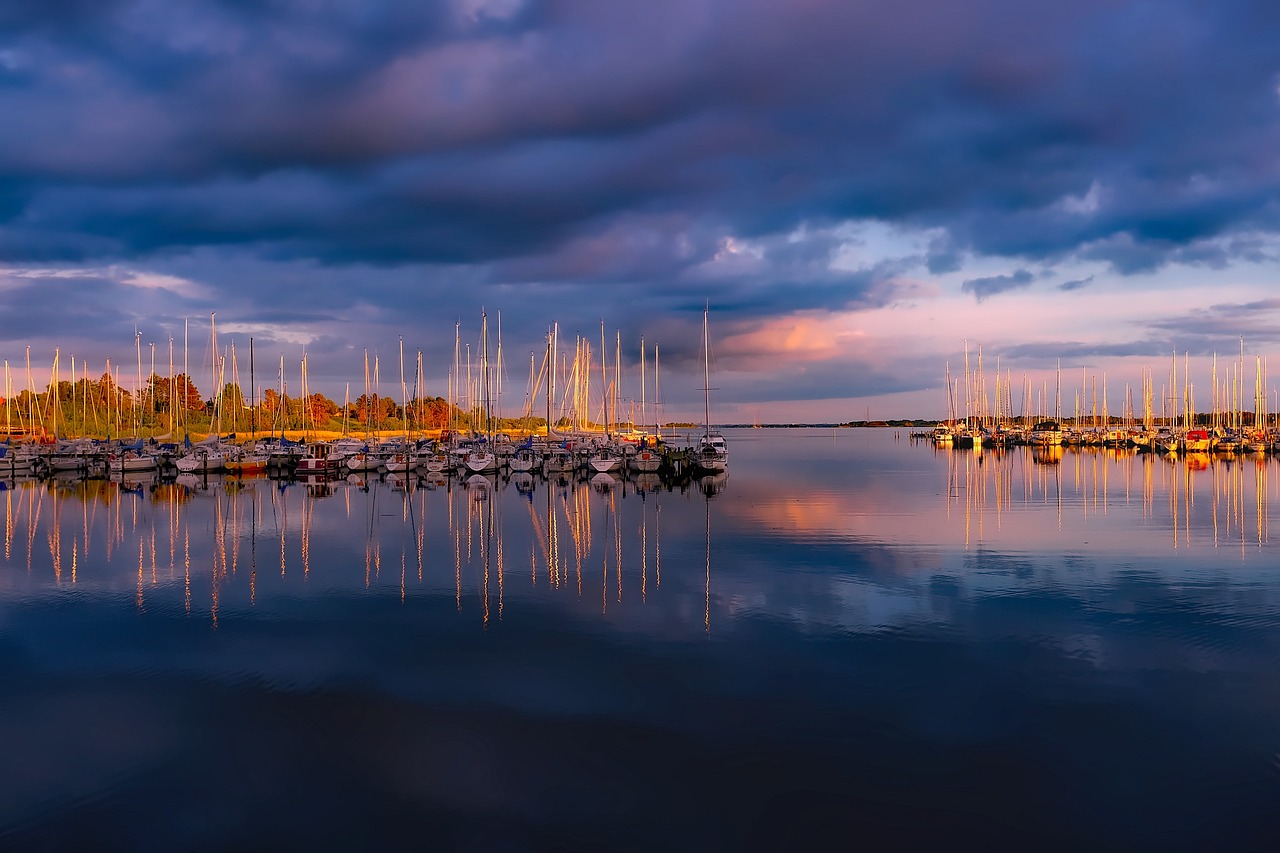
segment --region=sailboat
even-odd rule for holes
[[[704,414],[704,432],[697,442],[693,463],[699,470],[713,473],[727,471],[728,450],[726,441],[720,433],[712,431],[710,427],[709,404],[710,385],[709,380],[709,308],[704,308],[703,337],[704,363],[704,391],[705,395]]]
[[[656,445],[656,439],[651,442],[648,436],[642,436],[639,447],[633,457],[629,461],[629,466],[637,472],[642,473],[653,473],[659,470],[663,461]],[[641,342],[641,423],[647,423],[645,402],[646,366],[644,338]]]
[[[483,414],[485,422],[485,435],[471,443],[462,460],[464,472],[470,475],[487,474],[498,470],[498,461],[492,450],[493,446],[492,413],[490,385],[491,373],[488,358],[488,337],[487,314],[482,311],[482,352],[481,379],[483,395]]]

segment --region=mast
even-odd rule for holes
[[[524,410],[526,416],[524,426],[527,437],[532,434],[532,408],[534,404],[534,397],[536,393],[535,380],[535,356],[533,350],[530,353],[530,370],[526,404]]]
[[[641,411],[640,424],[647,424],[647,417],[645,401],[646,370],[645,355],[645,341],[642,335],[641,342]]]
[[[176,428],[176,387],[173,370],[174,365],[173,358],[173,336],[170,334],[169,341],[169,429],[170,440]]]
[[[408,417],[407,390],[404,373],[403,342],[402,334],[399,338],[399,359],[400,381],[402,393],[402,430],[405,442],[405,452],[408,453]]]
[[[414,404],[414,412],[418,418],[420,431],[425,429],[424,407],[426,398],[425,389],[425,380],[423,368],[423,355],[421,350],[417,350],[416,355]]]
[[[497,418],[501,418],[503,410],[502,403],[504,364],[503,357],[501,313],[500,309],[497,314],[497,339],[496,356],[492,371],[494,389],[491,393],[495,399],[495,410],[497,414]]]
[[[285,381],[284,355],[282,354],[279,359],[279,369],[278,376],[280,389],[279,412],[279,418],[281,426],[281,436],[282,444],[285,437],[286,420],[287,410],[287,391]]]
[[[364,438],[367,443],[370,435],[372,422],[372,412],[373,402],[370,389],[370,376],[367,347],[364,350],[364,405],[365,409],[364,416]]]
[[[1057,363],[1055,398],[1055,419],[1061,427],[1061,375],[1060,358]]]
[[[704,311],[703,336],[704,356],[704,436],[709,436],[710,432],[709,425],[709,394],[710,390],[709,379],[709,333],[708,329],[709,313],[709,306],[705,306]]]
[[[485,432],[491,450],[492,444],[492,417],[490,405],[490,384],[488,354],[487,312],[482,311],[482,337],[481,344],[482,348],[481,361],[481,389],[482,403],[484,407],[485,427]]]
[[[457,408],[457,400],[459,396],[460,368],[460,321],[455,321],[455,337],[454,360],[451,388],[450,413],[450,420],[452,431],[456,433],[458,424],[456,420]]]
[[[53,433],[56,439],[58,435],[58,410],[60,406],[58,387],[59,363],[59,349],[55,347],[55,357],[53,363],[50,401],[51,403],[51,416],[53,429]]]
[[[602,413],[603,427],[606,437],[609,436],[609,385],[607,369],[607,353],[605,339],[605,326],[603,318],[601,324],[601,354],[602,368],[601,373]]]
[[[661,405],[660,384],[659,359],[659,347],[655,344],[655,432],[655,437],[660,439],[661,429],[660,407]]]
[[[250,383],[251,389],[250,398],[251,436],[256,438],[256,415],[257,411],[254,354],[254,340],[252,336],[250,339]]]
[[[373,410],[375,441],[380,441],[380,429],[382,420],[381,411],[380,378],[380,362],[378,354],[375,351],[374,368],[374,393],[373,400],[375,404]]]
[[[211,381],[213,387],[211,393],[211,400],[213,401],[215,412],[220,415],[218,404],[220,389],[218,383],[218,350],[217,345],[215,320],[216,312],[211,312],[211,356],[212,360],[211,367],[212,372]],[[213,426],[213,419],[211,414],[211,429]]]

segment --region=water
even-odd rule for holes
[[[784,849],[984,843],[1000,848],[1276,849],[1280,844],[1280,583],[1270,528],[1280,496],[1276,461],[1177,461],[1103,453],[937,451],[890,430],[732,430],[729,476],[668,490],[653,478],[575,483],[401,483],[354,477],[328,484],[198,480],[131,491],[109,482],[10,483],[3,494],[5,563],[0,572],[0,842],[6,847],[177,849],[336,847],[530,849]]]

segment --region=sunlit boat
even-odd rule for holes
[[[381,455],[370,450],[367,445],[360,449],[343,457],[342,463],[349,471],[358,472],[376,471],[384,464],[385,458]]]
[[[1210,449],[1210,437],[1208,431],[1202,428],[1193,428],[1186,432],[1181,442],[1182,450],[1187,453],[1207,453]]]
[[[340,459],[332,455],[332,449],[330,444],[326,442],[313,442],[306,445],[302,454],[298,459],[295,469],[298,474],[321,473],[336,470],[340,464]]]
[[[113,473],[150,471],[158,468],[158,461],[155,455],[136,448],[131,447],[112,452],[108,457],[108,470]]]
[[[723,436],[718,433],[707,432],[700,437],[694,449],[692,461],[700,470],[711,472],[725,471],[727,467],[728,453],[727,444]]]
[[[1037,423],[1033,426],[1030,435],[1033,444],[1041,446],[1062,446],[1066,437],[1060,422],[1054,420],[1045,420]]]
[[[222,470],[225,466],[225,456],[221,451],[213,447],[195,446],[173,462],[180,473],[206,473]]]
[[[267,470],[269,461],[269,453],[256,447],[240,448],[234,455],[228,454],[224,464],[226,470],[240,475],[261,473]]]
[[[557,447],[550,451],[544,461],[544,470],[549,473],[565,473],[575,471],[578,463],[572,451],[564,447]]]
[[[540,460],[536,452],[531,446],[523,445],[516,449],[509,459],[508,463],[511,473],[527,473],[539,467]]]
[[[462,457],[462,467],[467,474],[481,474],[495,472],[498,466],[496,456],[485,447],[477,445],[471,447],[465,451]]]
[[[637,449],[637,453],[628,460],[628,466],[635,471],[645,473],[650,473],[658,471],[662,463],[662,455],[652,448],[645,445]]]
[[[590,468],[597,473],[606,473],[620,470],[623,465],[623,456],[606,446],[598,449],[593,453],[588,461]]]

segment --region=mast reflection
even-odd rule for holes
[[[727,489],[727,476],[723,473],[673,484],[655,476],[474,476],[468,479],[362,476],[342,479],[281,481],[260,477],[196,476],[14,483],[4,496],[6,554],[12,562],[25,561],[31,585],[88,584],[108,589],[125,580],[138,612],[162,612],[154,603],[171,595],[186,615],[205,615],[212,629],[262,602],[263,593],[297,595],[316,578],[322,578],[325,592],[354,588],[394,593],[404,603],[450,590],[457,613],[468,611],[463,600],[475,595],[479,605],[471,617],[490,630],[507,618],[509,607],[538,597],[576,606],[592,601],[600,618],[628,618],[663,593],[663,511],[665,504],[702,499],[700,580],[685,577],[672,591],[701,586],[703,632],[711,626],[712,502]],[[399,554],[400,570],[393,578],[380,576],[384,550]],[[511,548],[529,560],[528,575],[507,572]],[[258,539],[264,535],[275,542],[265,566]],[[697,516],[675,516],[684,533]],[[447,561],[453,562],[453,584],[448,583]]]
[[[1170,549],[1177,551],[1209,544],[1216,548],[1229,544],[1263,546],[1269,542],[1270,491],[1273,487],[1267,473],[1273,462],[1263,455],[1239,456],[1203,453],[1175,454],[1139,453],[1130,448],[1014,448],[995,453],[972,451],[947,451],[942,511],[948,521],[954,521],[966,547],[1000,537],[1008,513],[1053,511],[1059,531],[1105,524],[1106,517],[1121,509],[1143,526],[1162,526]],[[1015,498],[1014,478],[1021,480],[1021,494]]]

